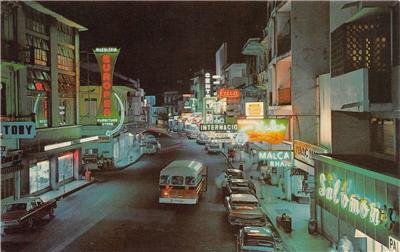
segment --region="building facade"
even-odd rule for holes
[[[80,148],[82,139],[78,108],[79,104],[78,96],[79,88],[79,32],[85,31],[86,28],[55,13],[35,2],[1,2],[2,21],[1,90],[1,111],[2,133],[1,139],[2,157],[1,178],[2,190],[2,203],[14,200],[24,196],[35,195],[54,189],[65,183],[79,178],[81,153]],[[23,131],[14,131],[17,127]]]

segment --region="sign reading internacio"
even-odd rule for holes
[[[278,167],[288,168],[293,167],[293,155],[292,151],[262,151],[258,152],[258,160],[263,161],[267,161],[269,166],[272,167]]]
[[[200,124],[200,131],[237,131],[238,126],[236,125],[238,124]]]

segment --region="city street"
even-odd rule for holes
[[[105,175],[106,181],[92,185],[67,197],[59,202],[56,211],[56,216],[52,221],[45,220],[31,233],[23,232],[6,236],[2,241],[2,251],[16,250],[43,251],[125,251],[129,250],[140,251],[234,251],[235,245],[235,240],[234,232],[226,220],[222,194],[216,187],[214,179],[224,168],[224,160],[218,155],[209,155],[203,150],[204,146],[195,144],[193,140],[188,140],[184,138],[162,138],[160,142],[163,147],[162,153],[143,156],[138,162],[119,172],[115,172]],[[158,200],[158,181],[159,171],[172,160],[185,158],[189,159],[194,158],[205,162],[208,166],[208,189],[198,205],[192,206],[159,205]]]

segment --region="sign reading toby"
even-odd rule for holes
[[[1,125],[1,133],[3,138],[11,138],[26,139],[33,138],[36,136],[36,132],[35,123],[33,122],[2,122]]]

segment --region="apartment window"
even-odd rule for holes
[[[396,138],[395,131],[395,119],[386,119],[372,118],[370,123],[371,133],[371,150],[374,152],[390,155],[395,155],[395,136]]]
[[[368,75],[369,99],[371,103],[385,103],[391,101],[391,60],[391,50],[390,15],[385,14],[374,16],[344,24],[335,30],[331,35],[331,73],[332,77],[338,76],[358,69],[364,68],[368,68]]]
[[[49,42],[46,40],[32,36],[28,34],[26,36],[28,49],[26,52],[26,63],[40,65],[44,66],[48,66],[49,64],[49,52],[50,54]]]
[[[60,125],[74,125],[75,123],[75,107],[74,98],[60,98],[59,110],[60,118]]]
[[[85,115],[88,116],[96,116],[97,112],[97,98],[85,98]]]
[[[11,41],[15,40],[15,36],[16,26],[15,18],[16,16],[15,9],[11,8],[7,8],[6,6],[2,4],[2,13],[1,17],[2,27],[2,39],[6,41]]]
[[[62,23],[58,23],[58,41],[62,43],[70,44],[74,44],[74,32],[73,28]]]
[[[27,12],[26,21],[26,28],[32,31],[46,35],[50,34],[49,33],[49,30],[47,26],[45,25],[46,21],[46,17],[43,15],[39,13],[35,12],[31,11],[33,12]]]
[[[7,115],[6,104],[7,104],[6,101],[6,84],[5,82],[1,82],[0,88],[1,92],[1,116],[5,116]]]
[[[57,61],[58,65],[58,69],[70,72],[74,72],[74,58],[75,58],[74,54],[74,50],[71,49],[63,46],[59,46],[58,48]]]
[[[66,74],[58,74],[58,89],[60,96],[65,97],[71,97],[69,98],[75,97],[76,90],[76,83],[75,76],[70,75]]]

